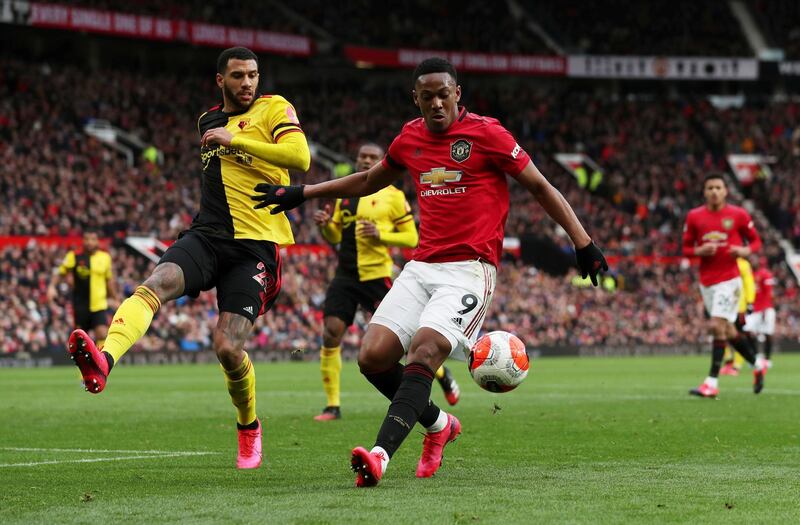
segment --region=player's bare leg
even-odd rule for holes
[[[320,369],[327,400],[326,405],[321,414],[314,417],[315,421],[329,421],[341,418],[340,397],[341,357],[341,342],[347,326],[343,320],[335,316],[329,315],[323,319],[323,345],[320,351]]]
[[[68,353],[80,370],[87,391],[97,394],[105,388],[107,377],[114,364],[144,335],[154,315],[163,303],[181,296],[184,289],[184,278],[182,269],[174,263],[164,263],[157,266],[148,279],[136,289],[133,295],[124,301],[117,310],[111,323],[105,343],[101,351],[89,335],[82,330],[75,330],[70,336],[68,344]]]
[[[238,447],[237,468],[248,469],[260,467],[262,459],[262,426],[256,415],[256,380],[253,366],[244,348],[247,339],[251,332],[253,324],[249,319],[241,315],[225,311],[220,313],[219,320],[213,334],[213,348],[224,371],[227,388],[237,412]]]

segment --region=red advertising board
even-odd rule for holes
[[[403,68],[412,68],[426,58],[434,56],[446,58],[460,71],[487,73],[542,76],[564,76],[566,72],[566,61],[564,57],[539,55],[526,55],[491,53],[480,53],[440,50],[408,49],[386,49],[352,46],[346,46],[344,51],[347,58],[358,65]]]
[[[193,44],[217,47],[245,46],[260,52],[299,56],[309,56],[312,52],[312,41],[307,37],[283,33],[163,18],[43,3],[31,3],[27,24],[35,27],[50,28],[106,34],[124,37],[170,41],[186,41]]]

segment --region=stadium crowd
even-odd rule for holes
[[[510,259],[503,264],[494,301],[485,325],[486,330],[503,329],[515,332],[532,348],[548,345],[594,346],[669,345],[704,341],[705,323],[694,273],[678,266],[642,265],[629,260],[613,265],[614,287],[592,288],[576,279],[574,272],[557,278]],[[33,242],[23,247],[6,246],[0,250],[0,300],[5,313],[0,323],[0,354],[62,352],[65,339],[71,330],[71,310],[68,285],[62,283],[57,301],[47,302],[46,294],[51,272],[60,262],[65,252],[63,248]],[[285,256],[283,287],[275,308],[257,321],[249,346],[253,349],[277,351],[285,357],[302,358],[306,349],[312,352],[321,344],[322,306],[326,289],[335,267],[332,252],[302,251]],[[163,306],[154,320],[148,333],[137,345],[135,351],[195,351],[208,348],[217,317],[215,293],[211,290],[195,300],[183,298]],[[800,298],[791,275],[778,268],[778,337],[795,337],[800,329]],[[111,247],[115,276],[123,296],[129,295],[151,268],[152,263],[122,247]],[[367,319],[360,315],[343,342],[348,351],[356,350]]]
[[[195,121],[199,109],[214,105],[215,88],[207,77],[144,76],[120,70],[107,70],[104,90],[82,91],[80,68],[2,58],[0,62],[0,205],[0,235],[77,235],[84,228],[98,228],[104,237],[117,239],[133,233],[171,239],[188,226],[200,196]],[[556,94],[517,83],[497,88],[485,83],[465,86],[465,104],[479,113],[496,116],[512,131],[543,172],[559,187],[608,255],[679,255],[680,231],[686,211],[701,202],[700,181],[709,170],[724,169],[724,152],[761,152],[776,157],[772,179],[760,181],[752,193],[778,231],[797,242],[800,187],[794,177],[800,151],[795,104],[720,110],[703,100],[596,96],[576,90]],[[502,326],[518,331],[531,344],[667,344],[702,340],[702,312],[691,273],[675,267],[645,266],[624,262],[612,268],[620,284],[615,292],[574,287],[568,277],[551,277],[513,262],[505,265],[488,329]],[[365,84],[332,82],[279,89],[296,104],[308,137],[337,151],[352,153],[364,137],[386,144],[414,111],[403,79]],[[71,321],[66,300],[47,305],[42,286],[64,252],[39,244],[25,249],[5,247],[0,252],[0,298],[6,307],[2,353],[60,348]],[[260,321],[252,345],[287,350],[318,347],[321,306],[331,267],[332,257],[308,254],[289,257],[282,296],[275,310]],[[205,347],[216,316],[212,293],[196,301],[182,301],[165,307],[140,347],[190,350]],[[164,156],[163,164],[140,160],[133,166],[81,131],[91,118],[103,118],[157,146]],[[543,234],[565,246],[564,237],[524,191],[513,191],[508,235]],[[798,304],[795,282],[781,261],[780,248],[768,237],[767,254],[779,280],[779,330],[796,335]],[[596,161],[603,173],[602,183],[591,191],[553,161],[553,153],[581,151]],[[149,262],[122,249],[114,249],[114,261],[124,295],[145,275]],[[289,213],[298,243],[322,243],[310,216],[317,202]],[[303,181],[326,179],[328,173],[316,165]],[[348,341],[354,345],[359,335],[356,329]],[[185,90],[187,84],[208,89]]]

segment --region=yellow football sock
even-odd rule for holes
[[[734,359],[734,357],[735,351],[729,346],[731,345],[727,345],[725,349],[722,363],[726,363]]]
[[[444,377],[445,373],[444,366],[440,366],[435,373],[435,377],[438,379],[442,379]]]
[[[341,358],[341,347],[327,348],[322,346],[320,356],[320,368],[322,376],[323,387],[327,397],[327,406],[331,406],[340,407],[340,378],[342,365]]]
[[[115,363],[143,336],[148,329],[154,315],[161,306],[160,301],[154,292],[145,286],[138,286],[134,294],[124,301],[117,310],[110,325],[103,349],[113,357]]]
[[[745,360],[743,356],[737,352],[735,352],[734,356],[734,360],[733,367],[737,369],[737,370],[741,369],[743,364],[744,364]]]
[[[256,378],[254,368],[246,351],[244,357],[240,365],[235,370],[227,370],[223,369],[225,376],[225,381],[234,406],[237,408],[237,422],[241,425],[247,425],[253,423],[256,419]]]

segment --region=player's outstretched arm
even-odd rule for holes
[[[575,214],[571,206],[557,189],[549,183],[533,163],[531,161],[516,178],[536,199],[552,219],[556,221],[568,234],[576,249],[577,263],[583,277],[590,277],[593,285],[598,285],[597,276],[601,269],[607,271],[608,265],[601,251],[594,244]]]
[[[253,207],[257,209],[268,206],[278,205],[269,212],[275,214],[289,210],[301,205],[305,200],[313,198],[335,198],[358,197],[370,195],[387,186],[400,176],[400,172],[386,166],[382,163],[377,163],[368,170],[363,172],[359,172],[337,179],[326,181],[318,184],[297,186],[284,186],[262,183],[255,187],[256,195],[250,197],[258,203]]]
[[[238,148],[260,159],[282,168],[299,170],[304,172],[309,169],[311,160],[309,148],[304,133],[288,133],[280,138],[278,142],[273,144],[239,136],[235,136],[223,127],[209,129],[201,138],[201,147],[214,143],[227,147],[233,147]]]

